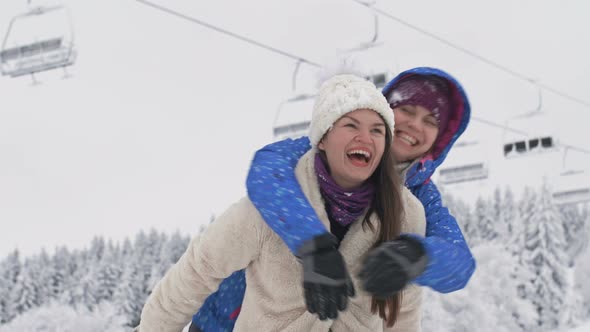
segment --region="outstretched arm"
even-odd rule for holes
[[[247,199],[243,199],[230,207],[211,224],[203,234],[193,240],[179,260],[158,283],[147,300],[142,310],[140,324],[137,330],[142,332],[157,331],[180,331],[190,321],[193,314],[200,309],[206,297],[215,292],[222,280],[226,278],[234,271],[243,269],[257,258],[261,249],[262,225],[255,209]]]
[[[447,293],[464,288],[475,270],[475,261],[459,227],[455,219],[443,205],[440,193],[434,183],[430,181],[412,192],[423,204],[426,215],[426,236],[423,238],[412,234],[412,236],[419,238],[427,252],[428,262],[425,271],[413,281],[421,286],[428,286],[441,293]]]
[[[288,139],[270,144],[257,151],[253,159],[246,183],[249,197],[268,225],[285,243],[295,256],[304,242],[322,234],[328,233],[303,193],[301,188],[295,176],[295,168],[298,161],[311,147],[307,136],[296,139]]]
[[[359,275],[363,282],[364,289],[375,296],[382,297],[392,296],[407,286],[408,282],[413,282],[422,286],[428,286],[441,293],[447,293],[464,288],[474,271],[475,267],[475,262],[454,217],[449,214],[448,210],[442,206],[440,195],[434,184],[428,183],[414,189],[414,194],[423,204],[426,214],[426,236],[410,233],[403,234],[394,240],[384,242],[370,252],[365,259],[363,266]]]

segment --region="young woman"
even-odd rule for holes
[[[357,276],[361,271],[363,259],[371,249],[377,250],[404,232],[424,237],[425,217],[420,202],[404,187],[395,169],[391,150],[393,115],[386,100],[369,81],[351,75],[340,75],[332,78],[322,85],[314,107],[309,136],[312,149],[302,156],[295,169],[296,181],[323,227],[332,231],[305,242],[298,251],[300,263],[281,239],[266,223],[248,198],[241,199],[211,224],[199,239],[194,239],[185,253],[156,286],[143,309],[138,331],[181,331],[209,295],[217,290],[221,282],[237,270],[245,269],[247,281],[241,312],[235,323],[235,331],[381,331],[384,319],[388,324],[415,325],[419,322],[420,305],[414,299],[419,297],[419,289],[412,289],[402,297],[398,294],[377,297],[363,291]],[[337,299],[337,307],[327,307],[323,296],[308,304],[302,294],[315,292],[316,283],[339,287],[349,296],[353,287],[358,290],[345,311],[336,315],[345,305],[346,295]],[[328,263],[337,259],[342,269],[353,271],[351,277],[342,281],[301,268],[310,260],[315,267]],[[327,313],[322,319],[308,310]],[[340,275],[344,271],[330,271]]]
[[[469,121],[470,107],[466,94],[458,81],[444,71],[434,68],[420,67],[404,71],[386,85],[383,91],[393,111],[396,121],[392,151],[396,159],[401,163],[398,169],[405,180],[405,184],[422,203],[426,212],[427,224],[425,237],[404,237],[392,242],[392,252],[402,252],[399,247],[405,248],[403,256],[414,258],[425,252],[427,264],[421,271],[411,270],[421,265],[408,266],[388,258],[387,252],[383,252],[370,261],[366,269],[388,269],[381,275],[386,277],[388,282],[367,278],[365,286],[376,295],[394,293],[405,287],[408,282],[429,287],[439,292],[446,293],[461,289],[466,285],[475,269],[475,262],[455,219],[443,205],[437,188],[430,178],[436,169],[444,160],[454,143],[465,130]],[[281,237],[295,256],[306,241],[327,233],[327,229],[320,223],[306,200],[293,177],[293,168],[297,161],[310,147],[308,138],[276,142],[258,151],[253,161],[247,183],[249,197],[270,227]],[[194,316],[191,328],[195,331],[231,331],[243,300],[244,274],[238,271],[225,281],[217,292],[208,298],[201,310]],[[340,275],[331,274],[333,279],[346,279],[349,273],[338,266],[337,259],[330,264],[324,264],[319,273],[328,274],[330,270],[341,271]],[[344,294],[343,289],[330,289],[331,293]],[[311,302],[323,293],[320,289],[316,297],[308,296]],[[310,270],[314,266],[302,267]],[[407,248],[413,248],[409,254]]]

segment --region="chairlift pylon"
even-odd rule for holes
[[[371,3],[367,3],[367,7],[371,10],[373,17],[373,35],[371,39],[367,42],[361,42],[358,46],[345,50],[345,52],[363,51],[380,45],[383,43],[378,42],[379,34],[379,18],[378,14],[374,10],[373,6],[375,2],[373,0]]]
[[[280,103],[276,111],[275,118],[273,124],[273,137],[276,141],[288,138],[296,138],[302,136],[307,135],[311,120],[311,116],[316,95],[315,91],[311,92],[301,92],[298,88],[298,77],[303,61],[299,60],[295,65],[291,80],[291,96]]]
[[[383,42],[379,41],[379,16],[373,7],[376,1],[372,0],[367,1],[359,1],[364,5],[370,9],[373,17],[373,33],[371,39],[365,42],[361,42],[356,46],[341,51],[342,55],[345,56],[351,57],[355,55],[362,57],[366,54],[372,52],[377,48],[383,45]],[[379,66],[379,68],[361,69],[361,75],[375,84],[377,88],[382,88],[395,76],[393,71],[389,69],[391,66]],[[374,65],[372,60],[361,60],[364,68],[369,64]]]
[[[35,7],[23,14],[17,15],[11,19],[0,50],[0,71],[4,76],[15,77],[26,75],[32,75],[36,73],[58,68],[64,68],[75,63],[77,54],[74,42],[74,32],[70,12],[64,5],[47,7]]]
[[[308,93],[302,93],[297,91],[297,77],[300,67],[302,61],[297,61],[292,78],[292,96],[281,102],[276,112],[275,119],[273,125],[273,136],[275,140],[279,140],[287,138],[295,138],[300,136],[307,135],[311,119],[316,92]],[[371,8],[374,19],[374,25],[373,36],[369,42],[362,43],[358,46],[342,52],[346,54],[355,53],[361,53],[380,45],[378,41],[379,31],[378,14]],[[366,71],[362,73],[366,78],[374,83],[378,88],[382,88],[394,76],[392,72],[388,71]],[[374,1],[366,6],[371,7]]]
[[[273,126],[273,136],[276,141],[282,140],[288,138],[295,138],[307,135],[311,121],[312,110],[316,95],[314,94],[297,94],[282,102],[277,109]]]

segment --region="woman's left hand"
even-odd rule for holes
[[[384,242],[374,249],[370,251],[364,262],[359,276],[362,282],[363,288],[377,298],[386,298],[394,295],[403,289],[407,284],[418,276],[425,270],[427,263],[426,251],[420,241],[410,236],[402,235],[396,240]]]

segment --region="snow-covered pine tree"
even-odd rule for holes
[[[475,246],[481,243],[481,239],[478,226],[478,222],[475,216],[475,214],[470,212],[467,217],[460,219],[462,220],[464,235],[470,246]]]
[[[143,279],[142,274],[139,270],[139,263],[134,259],[129,259],[125,262],[123,272],[121,276],[119,284],[114,294],[114,300],[115,306],[119,309],[119,313],[124,316],[129,327],[134,327],[138,325],[141,312],[141,310],[147,298],[143,285]]]
[[[68,249],[64,246],[56,248],[55,253],[51,260],[51,264],[53,267],[53,274],[51,277],[50,286],[51,298],[59,300],[61,298],[66,286],[66,279],[73,274],[74,268],[71,262],[72,258]]]
[[[558,208],[563,221],[566,243],[568,244],[567,248],[567,252],[569,259],[569,266],[573,267],[576,258],[585,250],[588,245],[588,239],[590,238],[589,229],[587,222],[586,217],[577,205],[565,205]]]
[[[105,246],[106,246],[104,237],[100,236],[95,236],[92,240],[91,244],[88,250],[88,254],[87,257],[90,264],[94,264],[100,261],[101,260],[105,250]]]
[[[578,318],[586,320],[590,317],[590,283],[587,282],[590,280],[590,249],[588,248],[577,258],[574,271],[574,293],[579,295],[579,297],[582,301],[582,304],[576,308],[576,313]]]
[[[15,250],[7,256],[0,264],[0,325],[13,319],[18,313],[13,311],[14,307],[10,305],[11,294],[16,285],[22,270],[22,265],[20,259],[20,254],[18,250]]]
[[[137,252],[143,257],[140,260],[141,270],[148,272],[145,276],[145,291],[147,295],[149,295],[154,286],[161,278],[154,276],[154,273],[159,273],[160,267],[162,264],[162,251],[168,239],[166,233],[159,233],[153,228],[148,235],[147,242],[143,248]],[[164,263],[165,266],[168,263]]]
[[[158,281],[159,282],[172,265],[176,263],[181,256],[187,249],[190,238],[188,237],[182,237],[179,232],[175,232],[164,244],[160,253],[160,263],[152,267],[151,283],[150,292]]]
[[[67,303],[76,308],[80,308],[91,309],[97,302],[94,292],[92,279],[96,269],[96,251],[90,251],[87,249],[74,252],[73,257],[73,263],[75,264],[75,268],[71,277],[67,281],[67,290],[64,294],[64,299]]]
[[[114,295],[114,300],[122,315],[126,316],[128,326],[133,327],[138,325],[142,308],[147,299],[148,293],[147,285],[151,271],[151,266],[145,260],[150,260],[148,257],[150,241],[145,232],[140,231],[136,236],[132,250],[125,259],[124,264],[124,268],[119,285]]]
[[[59,296],[59,302],[75,307],[81,302],[78,289],[80,281],[84,274],[84,269],[86,268],[85,261],[85,251],[75,250],[66,254],[62,252],[63,257],[60,261],[69,273],[65,275],[63,282],[63,289]]]
[[[523,250],[524,244],[523,238],[524,230],[524,225],[519,212],[512,190],[509,187],[504,190],[503,205],[503,218],[506,222],[506,229],[507,233],[503,240],[508,251],[515,255]]]
[[[89,248],[77,252],[75,256],[75,262],[76,268],[73,273],[72,277],[68,282],[69,286],[68,290],[69,304],[77,308],[83,308],[91,310],[98,304],[101,290],[97,288],[98,283],[95,279],[99,268],[99,263],[104,255],[105,247],[105,239],[101,236],[95,236],[92,240]]]
[[[101,259],[97,264],[94,278],[93,287],[95,288],[96,304],[107,301],[111,301],[119,283],[122,273],[122,262],[118,261],[120,258],[120,253],[116,247],[109,240],[109,244],[105,248]]]
[[[538,194],[534,188],[530,187],[526,187],[523,192],[518,204],[518,210],[519,214],[523,221],[531,219],[532,214],[534,214],[536,210],[536,206],[538,199]],[[525,227],[523,223],[523,230]]]
[[[1,260],[0,265],[0,325],[5,322],[5,319],[8,315],[6,306],[9,293],[9,290],[12,286],[9,280],[5,280],[5,274],[7,274],[6,270],[5,262]]]
[[[531,217],[535,211],[535,205],[537,201],[538,196],[534,189],[530,187],[526,187],[523,192],[521,197],[517,204],[517,214],[519,222],[517,225],[516,223],[512,226],[521,228],[514,231],[515,235],[514,242],[511,246],[514,250],[513,253],[522,259],[522,251],[525,250],[525,241],[526,225],[531,219]]]
[[[133,245],[131,241],[128,237],[125,237],[122,247],[121,246],[120,258],[122,261],[123,262],[128,258],[132,256],[133,254]]]
[[[498,227],[496,218],[497,212],[491,208],[492,204],[484,199],[480,197],[476,201],[474,213],[474,217],[477,223],[477,232],[480,240],[479,242],[489,243],[497,240],[499,235],[498,231]]]
[[[52,299],[53,295],[52,279],[55,273],[54,267],[51,259],[44,248],[40,253],[34,260],[38,270],[37,280],[36,280],[38,287],[38,306],[47,303]]]
[[[25,260],[23,265],[22,272],[18,275],[16,283],[9,296],[8,311],[17,315],[19,315],[39,305],[40,301],[39,296],[39,291],[38,278],[40,271],[37,263],[31,257]]]
[[[459,199],[457,199],[451,194],[445,191],[443,186],[441,186],[441,193],[443,201],[443,205],[447,207],[449,211],[454,217],[463,233],[465,239],[468,244],[471,247],[478,243],[479,239],[477,224],[471,209],[470,205]]]
[[[512,208],[509,203],[505,201],[505,194],[503,197],[501,189],[498,186],[494,191],[491,209],[492,209],[495,228],[498,238],[499,243],[505,244],[510,237],[509,226],[511,211],[508,209]]]
[[[564,229],[558,210],[553,204],[551,194],[548,188],[545,184],[539,192],[538,198],[533,202],[524,202],[521,206],[529,208],[523,209],[524,213],[525,235],[524,234],[525,248],[522,252],[521,260],[529,270],[533,277],[524,284],[524,295],[536,308],[538,315],[537,324],[540,331],[556,331],[564,311],[564,299],[569,291],[566,278],[566,271],[568,262],[566,248]],[[529,199],[530,195],[525,195],[523,199]]]

